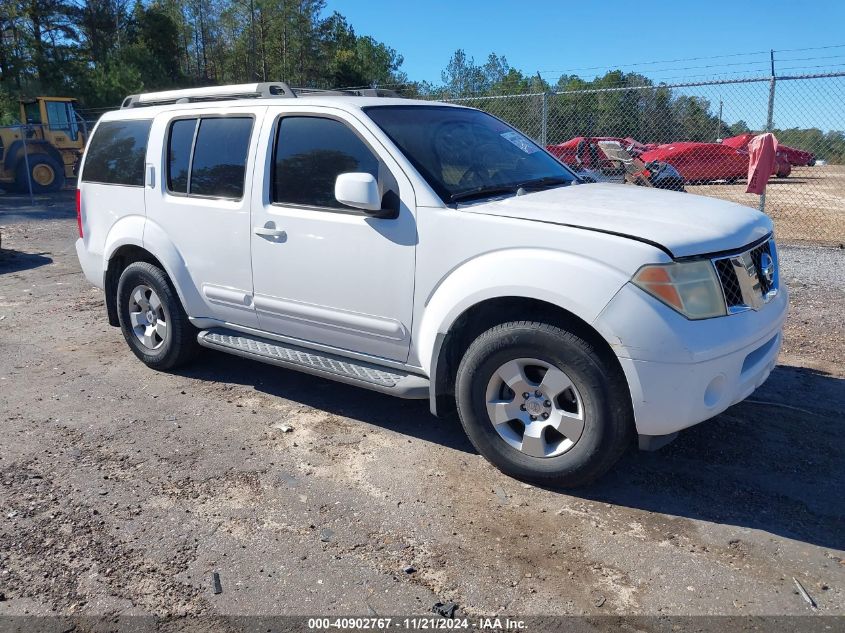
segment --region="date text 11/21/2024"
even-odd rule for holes
[[[496,631],[494,630],[526,631],[526,624],[523,620],[497,617],[484,617],[473,620],[466,618],[442,618],[431,617],[388,618],[384,617],[332,618],[309,618],[307,625],[309,630],[369,630],[382,631],[394,629],[405,630],[466,630],[471,629]]]

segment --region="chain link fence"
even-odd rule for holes
[[[760,209],[772,216],[780,239],[787,242],[838,245],[845,242],[845,72],[813,75],[781,76],[642,86],[590,87],[557,92],[471,97],[450,100],[490,112],[529,135],[588,180],[625,182],[624,170],[608,155],[607,142],[614,142],[651,178],[638,178],[638,183],[677,188],[678,182],[688,193],[713,196]],[[32,197],[74,185],[75,165],[84,147],[75,139],[84,138],[93,123],[80,121],[78,126],[22,125],[0,128],[0,189]],[[746,193],[750,140],[762,131],[772,131],[779,142],[778,156],[765,195]],[[657,178],[675,173],[677,178]]]
[[[75,185],[76,172],[92,123],[82,120],[58,125],[32,123],[0,127],[0,189],[7,194],[26,195],[33,204],[37,196],[54,193]]]
[[[674,188],[682,187],[689,193],[716,197],[761,209],[773,218],[779,239],[786,242],[837,245],[845,242],[845,73],[817,75],[781,76],[662,85],[589,88],[556,92],[459,98],[450,101],[481,109],[499,117],[526,133],[587,179],[595,181],[625,182],[620,163],[610,158],[607,142],[615,142],[647,175],[675,173],[679,178],[663,180]],[[771,177],[763,195],[746,193],[749,164],[748,144],[757,134],[771,130],[780,143]],[[650,184],[645,177],[637,182]]]

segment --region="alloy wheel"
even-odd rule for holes
[[[167,339],[168,326],[167,317],[160,299],[154,290],[146,285],[138,285],[131,291],[128,307],[130,323],[133,332],[140,343],[150,350],[155,350],[161,347]]]
[[[573,382],[566,373],[549,363],[538,359],[521,358],[507,361],[495,371],[489,380],[486,392],[487,413],[499,436],[513,448],[532,457],[545,458],[556,457],[571,449],[581,437],[585,424],[584,408],[582,398]]]

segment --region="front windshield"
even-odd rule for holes
[[[577,179],[567,168],[528,138],[498,119],[478,110],[446,106],[409,105],[405,106],[374,106],[365,108],[366,113],[400,149],[445,203],[482,197],[516,191],[520,187],[561,186]]]

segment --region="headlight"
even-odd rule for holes
[[[710,261],[701,260],[643,266],[633,277],[632,282],[645,291],[690,319],[702,319],[726,315],[726,305],[715,270]]]

